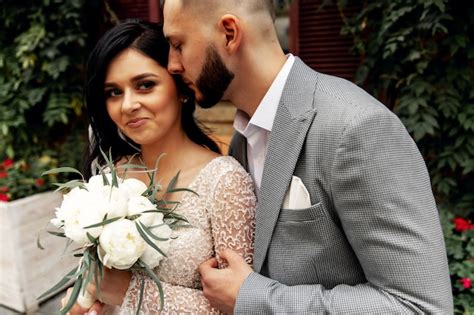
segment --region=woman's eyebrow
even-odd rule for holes
[[[131,78],[131,81],[134,82],[141,80],[145,78],[152,77],[158,78],[158,76],[156,74],[152,73],[144,73],[135,76]],[[104,87],[112,87],[116,86],[116,83],[112,82],[105,82],[104,85]]]

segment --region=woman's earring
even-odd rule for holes
[[[189,100],[189,98],[187,97],[182,97],[181,100],[182,103],[184,104],[188,102]]]
[[[130,142],[119,128],[117,128],[117,132],[119,137],[130,146],[139,152],[141,152],[141,149],[136,146]]]

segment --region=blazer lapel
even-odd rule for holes
[[[239,133],[235,132],[230,143],[228,155],[229,155],[235,158],[244,168],[248,173],[249,171],[248,167],[247,150],[247,142],[245,137]]]
[[[271,134],[263,172],[262,183],[256,210],[256,232],[255,237],[254,270],[260,272],[265,259],[268,248],[284,197],[289,185],[308,130],[316,113],[313,102],[315,86],[315,73],[306,66],[300,59],[296,58],[295,63],[288,77],[275,118]]]

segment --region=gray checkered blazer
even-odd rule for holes
[[[381,103],[353,84],[345,80],[315,72],[297,58],[288,78],[277,112],[268,148],[257,207],[254,270],[241,287],[235,307],[236,314],[451,314],[453,310],[451,289],[444,241],[426,167],[416,145],[398,118]],[[312,207],[301,210],[281,209],[283,198],[293,175],[300,177],[310,193]],[[231,143],[231,154],[246,166],[246,140],[237,134]]]

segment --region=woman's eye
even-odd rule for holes
[[[105,91],[105,94],[106,98],[111,97],[119,96],[121,93],[119,89],[113,88],[114,89],[109,89]]]
[[[181,50],[181,44],[171,44],[172,48],[177,51],[180,52]]]
[[[140,82],[137,86],[138,89],[141,90],[148,90],[155,86],[155,82],[151,81],[143,81],[145,82]]]

